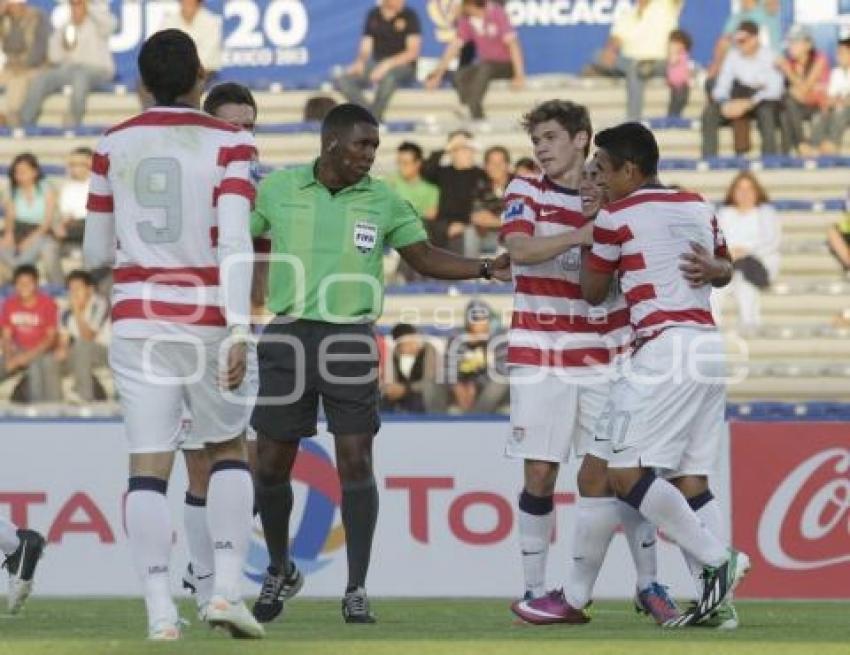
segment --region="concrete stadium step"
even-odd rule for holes
[[[812,400],[845,402],[850,400],[850,378],[818,376],[814,377],[753,377],[745,378],[742,382],[729,386],[727,391],[729,399],[734,402],[752,402],[761,400],[784,401],[808,401]]]
[[[797,361],[804,360],[822,360],[826,362],[850,361],[850,340],[845,337],[833,338],[792,338],[786,339],[757,337],[744,340],[750,359],[762,361],[789,360]],[[729,335],[727,352],[734,353],[744,352],[739,349],[740,343],[739,338]]]

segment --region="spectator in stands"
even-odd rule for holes
[[[440,193],[438,187],[422,178],[423,161],[424,157],[422,149],[418,144],[406,141],[399,145],[397,152],[397,174],[389,178],[387,182],[401,197],[409,202],[424,220],[431,221],[437,217]]]
[[[26,0],[7,0],[0,3],[0,41],[5,59],[5,63],[0,74],[0,82],[5,88],[5,124],[14,127],[20,125],[20,112],[31,81],[45,63],[47,56],[47,46],[50,29],[48,18],[43,11],[36,7],[27,6]]]
[[[62,276],[57,243],[52,234],[52,228],[57,207],[56,192],[45,182],[43,172],[36,157],[30,153],[24,153],[15,157],[9,169],[10,195],[4,204],[5,215],[3,236],[0,240],[0,262],[13,269],[23,264],[35,264],[40,258],[47,271],[49,283],[62,284]]]
[[[82,270],[74,270],[67,277],[68,308],[61,314],[59,344],[56,355],[57,360],[72,374],[74,382],[74,399],[87,403],[103,397],[103,393],[95,394],[94,368],[107,366],[108,322],[109,307],[106,300],[95,292],[94,280],[89,272]]]
[[[368,108],[382,122],[390,100],[398,87],[415,81],[417,61],[421,50],[421,24],[417,13],[411,7],[405,7],[405,0],[383,0],[368,13],[356,60],[337,81],[339,88],[348,101]],[[370,103],[366,100],[363,90],[375,84],[374,100]]]
[[[489,354],[499,356],[490,345],[493,338],[493,310],[488,304],[480,300],[471,300],[466,307],[464,331],[448,343],[447,353],[449,380],[453,382],[451,387],[453,404],[460,413],[492,413],[498,410],[508,399],[508,387],[505,376],[494,375],[495,371],[490,370]],[[496,360],[494,368],[499,369],[500,363]]]
[[[467,109],[471,118],[475,120],[484,120],[483,101],[491,81],[497,79],[512,79],[513,89],[521,89],[525,82],[525,66],[521,44],[505,10],[500,4],[484,0],[462,0],[461,11],[455,38],[448,45],[439,63],[426,82],[426,88],[434,89],[439,86],[452,61],[456,59],[466,44],[474,44],[476,60],[458,69],[455,75],[455,83],[461,104]]]
[[[760,41],[767,46],[779,57],[783,47],[783,34],[780,2],[776,0],[740,0],[738,12],[731,13],[726,22],[721,36],[716,43],[712,59],[706,71],[710,89],[719,72],[724,58],[733,45],[733,38],[742,22],[751,22],[757,25],[760,31]]]
[[[816,49],[813,38],[809,30],[801,25],[795,25],[788,33],[788,48],[786,56],[779,60],[779,67],[785,76],[787,85],[787,90],[784,102],[783,129],[789,147],[799,151],[802,156],[811,156],[817,153],[805,140],[803,121],[814,119],[827,105],[827,92],[830,74],[829,61],[825,54]]]
[[[496,252],[499,246],[498,235],[501,225],[501,218],[504,204],[503,195],[512,178],[510,152],[502,146],[495,146],[485,150],[484,161],[484,169],[487,176],[487,182],[478,188],[474,200],[470,226],[466,230],[464,237],[464,255],[470,257],[477,257],[485,253],[491,254]]]
[[[513,175],[521,177],[535,177],[540,174],[540,169],[534,159],[527,157],[523,157],[516,161]]]
[[[433,413],[445,410],[445,402],[438,381],[438,353],[432,344],[426,342],[416,328],[410,324],[400,323],[393,327],[391,334],[393,341],[392,357],[387,368],[387,378],[381,388],[383,410],[408,413]]]
[[[668,45],[667,71],[666,76],[670,94],[667,113],[668,117],[680,117],[687,105],[689,97],[692,62],[690,58],[690,53],[692,46],[692,38],[686,31],[676,29],[670,35]]]
[[[741,23],[734,37],[735,48],[724,59],[717,80],[702,116],[702,157],[713,157],[718,155],[718,134],[720,126],[729,121],[733,128],[735,154],[742,155],[750,151],[750,119],[755,117],[761,137],[763,155],[772,155],[778,152],[776,133],[784,90],[784,80],[782,74],[775,64],[775,55],[768,47],[760,44],[758,27],[755,23],[749,21]]]
[[[74,149],[69,156],[67,162],[67,178],[62,182],[59,194],[59,216],[53,231],[57,239],[66,244],[81,247],[83,238],[92,165],[93,152],[90,148],[83,146]]]
[[[446,149],[435,151],[426,161],[422,170],[423,177],[437,186],[439,190],[439,202],[436,220],[428,225],[431,239],[435,244],[448,247],[456,252],[463,252],[463,237],[466,227],[470,224],[476,190],[487,184],[487,176],[483,169],[476,165],[475,158],[478,147],[469,131],[459,130],[449,134]]]
[[[839,41],[836,54],[837,64],[831,73],[827,93],[826,106],[815,121],[812,129],[811,154],[818,147],[822,155],[833,155],[839,152],[845,131],[850,122],[850,37]]]
[[[608,41],[592,67],[597,73],[625,75],[627,84],[627,119],[640,120],[643,115],[644,92],[646,81],[651,78],[664,76],[667,71],[668,49],[668,36],[677,28],[683,0],[638,0],[634,6],[618,13],[614,21]]]
[[[25,125],[31,125],[37,122],[46,98],[54,93],[61,92],[66,85],[71,87],[68,113],[63,123],[69,127],[77,127],[83,122],[88,95],[95,88],[111,81],[115,72],[115,65],[109,46],[109,38],[116,26],[116,21],[109,11],[108,3],[104,0],[68,0],[70,15],[67,21],[56,29],[50,37],[48,48],[49,68],[35,76],[32,81],[21,111],[21,122]]]
[[[61,400],[61,393],[57,362],[54,352],[57,344],[58,322],[58,308],[54,299],[38,290],[38,273],[34,266],[26,264],[16,268],[13,278],[15,293],[7,299],[0,310],[0,326],[2,338],[3,368],[7,376],[21,372],[25,373],[26,387],[25,398],[30,402],[57,402]]]
[[[178,9],[166,15],[159,29],[178,29],[188,34],[195,43],[201,63],[207,75],[207,81],[211,81],[220,70],[222,65],[221,56],[223,41],[223,22],[221,17],[215,14],[204,6],[203,0],[180,0],[180,5]]]
[[[745,331],[757,328],[761,323],[760,292],[767,289],[778,275],[780,266],[781,225],[779,216],[771,204],[764,188],[754,174],[748,171],[740,171],[733,180],[729,188],[723,205],[718,214],[718,223],[725,236],[733,262],[734,272],[732,283],[725,289],[717,291],[720,301],[727,290],[734,294],[738,308],[739,324]]]

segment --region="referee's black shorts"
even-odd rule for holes
[[[320,397],[327,419],[329,432],[336,436],[345,435],[376,434],[380,427],[378,371],[378,351],[372,324],[338,324],[278,317],[266,327],[258,343],[259,377],[259,392],[251,420],[252,427],[265,437],[277,440],[290,441],[316,435]]]

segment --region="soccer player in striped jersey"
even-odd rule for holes
[[[0,517],[0,553],[5,557],[1,566],[7,570],[9,578],[7,594],[7,606],[10,614],[16,614],[22,609],[32,590],[34,573],[45,547],[45,540],[43,536],[34,530],[26,529],[19,529],[11,522],[4,518]]]
[[[204,444],[212,463],[207,500],[207,521],[214,548],[214,591],[204,618],[212,625],[227,628],[233,636],[258,638],[265,634],[241,599],[242,569],[252,530],[253,484],[242,439],[246,409],[223,391],[237,388],[246,374],[246,340],[250,329],[251,241],[248,222],[255,194],[252,172],[257,154],[252,134],[199,111],[204,75],[192,38],[177,30],[164,30],[147,39],[138,56],[141,80],[157,104],[139,115],[109,130],[99,143],[94,158],[84,250],[88,266],[113,266],[113,337],[109,358],[121,400],[130,452],[130,473],[126,507],[126,523],[134,561],[144,587],[150,640],[173,640],[180,637],[180,618],[170,593],[169,563],[173,528],[166,495],[184,402],[194,415],[190,439]]]
[[[695,257],[709,263],[713,271],[708,277],[718,286],[728,283],[732,270],[723,236],[718,227],[713,207],[698,195],[661,186],[657,177],[659,153],[654,135],[640,123],[626,123],[596,135],[597,159],[610,202],[599,214],[595,222],[592,251],[586,261],[581,279],[582,296],[593,305],[605,302],[614,276],[618,275],[635,335],[635,344],[622,374],[613,385],[605,429],[598,431],[609,441],[608,476],[616,495],[665,532],[684,550],[692,568],[702,573],[703,595],[690,610],[665,624],[674,627],[706,623],[720,627],[737,627],[737,617],[729,602],[735,588],[750,567],[748,556],[726,546],[722,515],[707,483],[715,469],[725,425],[726,374],[723,339],[713,322],[709,305],[710,287],[687,279],[682,272]]]

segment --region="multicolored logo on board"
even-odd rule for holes
[[[301,441],[301,446],[292,474],[293,483],[297,496],[299,484],[306,488],[306,496],[299,517],[294,511],[291,523],[290,555],[305,576],[319,571],[332,561],[332,554],[341,549],[346,541],[342,524],[335,522],[341,500],[341,493],[337,474],[332,458],[318,443],[306,439]],[[245,570],[246,577],[255,582],[262,583],[269,561],[262,530],[257,527],[249,549]]]

